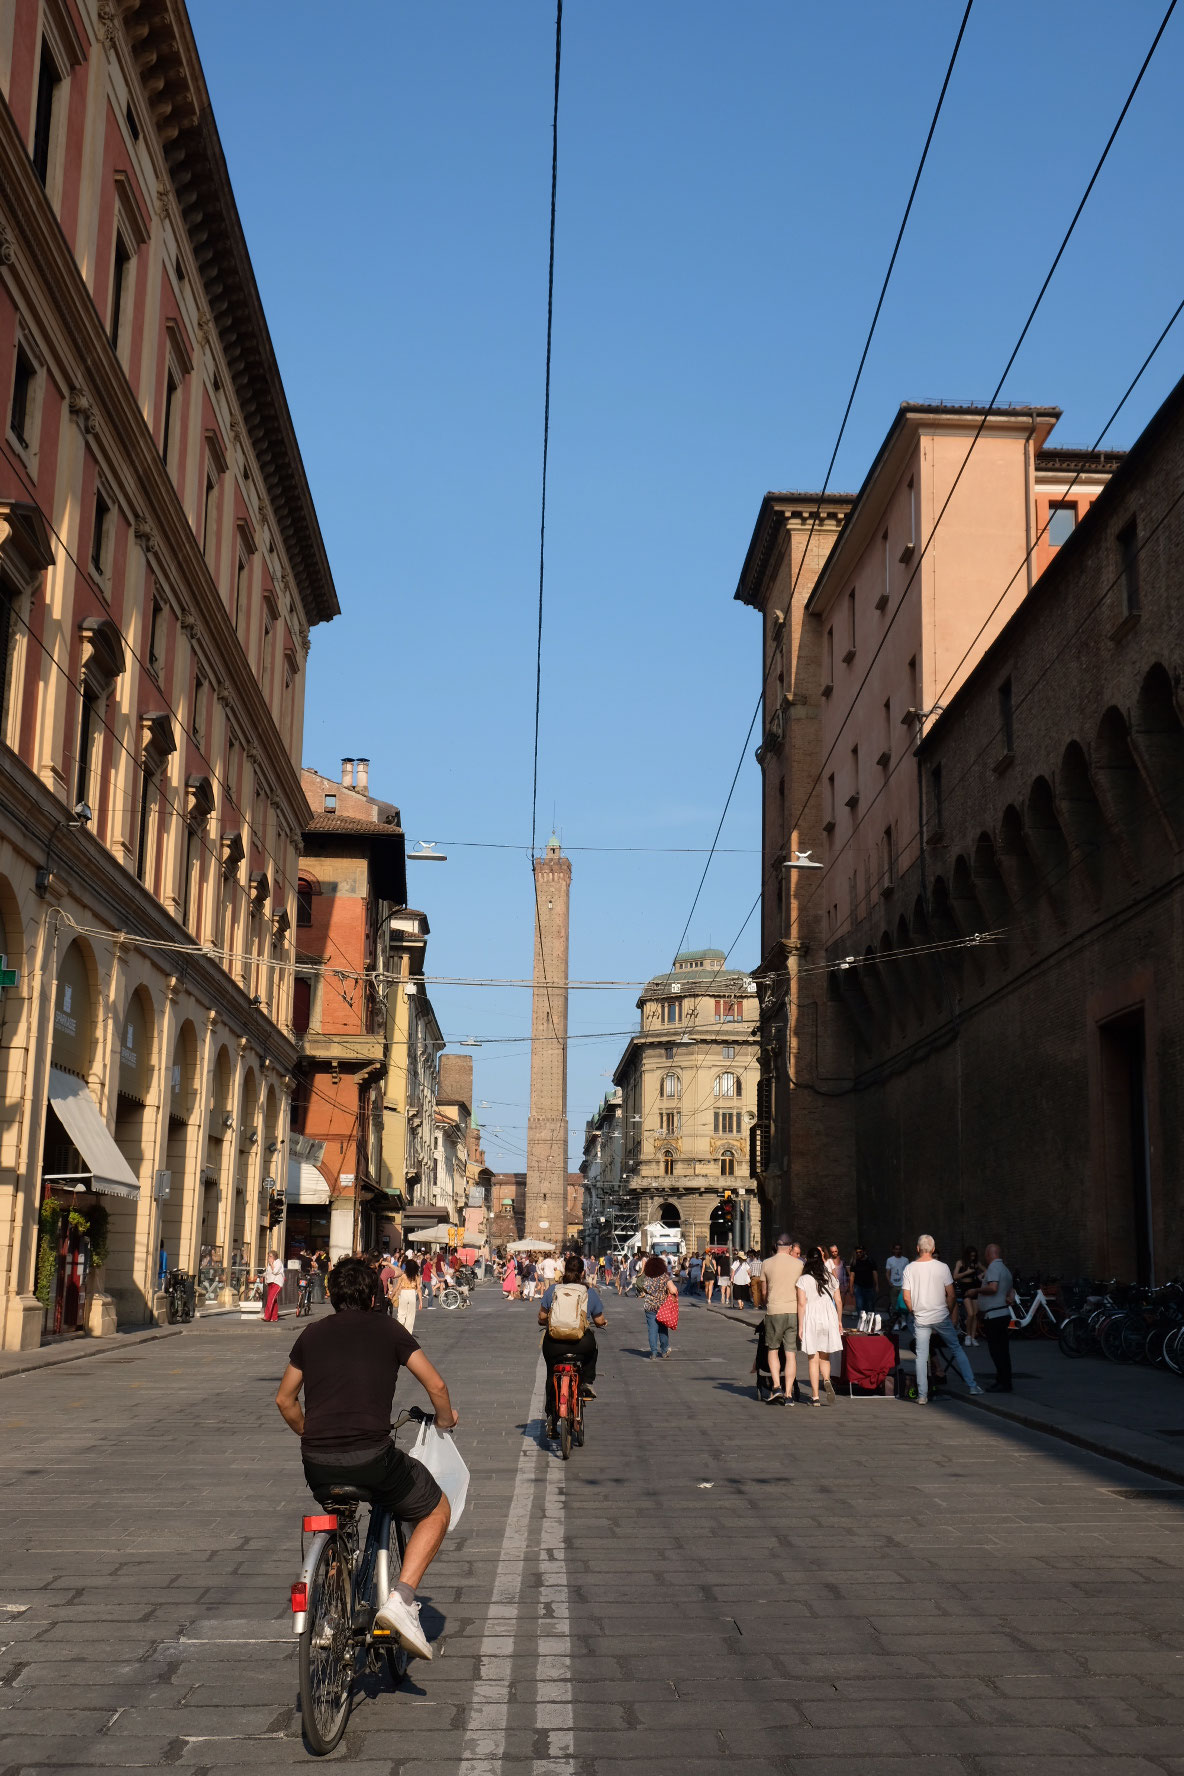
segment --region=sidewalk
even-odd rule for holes
[[[86,1358],[123,1350],[136,1345],[179,1335],[186,1328],[177,1326],[151,1327],[100,1338],[84,1337],[77,1340],[27,1351],[0,1351],[0,1380],[37,1370],[52,1368]]]
[[[1011,1395],[967,1396],[955,1379],[943,1393],[944,1399],[1045,1434],[1122,1463],[1154,1477],[1184,1485],[1184,1379],[1157,1369],[1112,1364],[1099,1357],[1066,1359],[1052,1341],[1012,1339],[1012,1356],[1015,1390]],[[701,1297],[682,1297],[683,1304],[692,1303],[755,1334],[762,1316],[750,1309],[708,1307]],[[994,1373],[985,1347],[966,1351],[981,1386],[988,1384]]]

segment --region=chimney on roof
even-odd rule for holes
[[[355,759],[351,758],[343,758],[341,762],[341,782],[343,787],[353,787]]]
[[[356,787],[361,794],[368,794],[368,782],[369,758],[357,758],[356,763]]]

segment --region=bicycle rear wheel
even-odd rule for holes
[[[572,1443],[572,1428],[570,1416],[565,1413],[559,1423],[559,1436],[562,1459],[566,1461],[570,1458]]]
[[[1114,1314],[1105,1321],[1100,1331],[1099,1344],[1104,1356],[1112,1362],[1123,1363],[1129,1360],[1124,1350],[1124,1334],[1128,1316],[1121,1314]]]
[[[1073,1314],[1062,1322],[1057,1334],[1059,1347],[1063,1355],[1074,1358],[1081,1357],[1087,1353],[1090,1343],[1090,1336],[1086,1320],[1081,1314]]]
[[[299,1639],[299,1683],[303,1726],[309,1746],[316,1755],[324,1755],[333,1750],[342,1738],[351,1708],[354,1653],[352,1634],[349,1578],[336,1541],[331,1537],[320,1551],[310,1584],[306,1625]]]

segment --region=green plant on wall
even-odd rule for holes
[[[107,1209],[99,1204],[87,1211],[88,1230],[91,1247],[91,1263],[94,1268],[99,1268],[105,1263],[108,1255],[108,1233],[109,1219]]]
[[[50,1198],[43,1204],[39,1215],[40,1235],[35,1288],[36,1297],[45,1308],[49,1307],[53,1283],[58,1261],[58,1245],[62,1210],[61,1204]]]

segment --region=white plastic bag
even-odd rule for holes
[[[460,1454],[451,1435],[439,1432],[433,1424],[423,1424],[409,1453],[427,1468],[448,1499],[451,1511],[450,1529],[455,1529],[464,1509],[469,1485],[469,1471]]]

